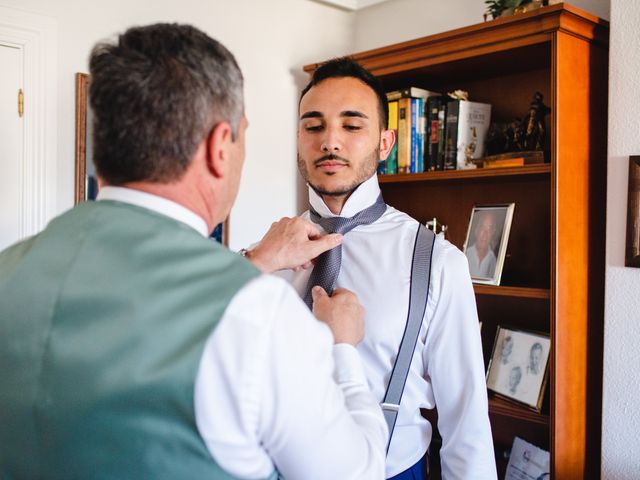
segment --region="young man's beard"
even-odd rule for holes
[[[337,197],[348,196],[363,183],[376,173],[377,164],[380,157],[379,150],[379,146],[377,146],[367,157],[361,165],[353,182],[348,185],[329,190],[319,185],[313,183],[310,179],[306,161],[298,153],[297,162],[300,173],[306,182],[321,196],[328,196]],[[328,155],[318,160],[333,159],[342,159],[338,156]]]

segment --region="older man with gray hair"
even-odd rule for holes
[[[86,202],[53,220],[43,232],[0,253],[0,478],[228,479],[233,478],[344,479],[383,479],[387,429],[379,407],[369,391],[355,345],[363,338],[363,311],[354,294],[343,290],[330,297],[320,288],[313,292],[315,318],[285,281],[261,273],[251,262],[208,239],[209,232],[228,215],[237,193],[245,151],[245,120],[241,71],[229,50],[197,29],[183,25],[159,24],[129,29],[113,43],[98,44],[92,52],[90,98],[94,116],[94,160],[102,185],[97,202]],[[342,241],[339,235],[320,236],[317,229],[301,219],[283,219],[261,243],[267,261],[259,265],[265,271],[308,264],[311,259]]]

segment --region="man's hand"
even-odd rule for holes
[[[284,269],[291,269],[297,270],[309,268],[313,265],[312,260],[322,253],[341,244],[343,235],[335,234],[321,235],[320,231],[311,223],[299,217],[289,218],[285,217],[277,222],[273,223],[269,230],[260,242],[248,252],[247,256],[252,263],[263,272],[270,273]]]
[[[313,313],[320,320],[328,325],[332,332],[336,344],[345,343],[355,346],[364,338],[364,309],[353,292],[341,288],[334,290],[333,294],[330,298],[322,287],[316,286],[312,288],[313,308]]]

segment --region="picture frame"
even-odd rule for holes
[[[75,204],[88,200],[93,200],[96,198],[98,187],[97,177],[91,160],[92,156],[91,126],[92,124],[91,111],[88,105],[89,79],[89,74],[77,72],[75,76],[75,88],[76,92],[75,101],[75,186],[75,192],[74,194]]]
[[[630,156],[629,161],[628,198],[627,215],[627,226],[625,260],[625,266],[640,268],[640,156]]]
[[[548,376],[548,369],[551,343],[548,335],[540,333],[498,326],[494,343],[493,349],[486,376],[487,388],[495,394],[540,412]]]
[[[500,284],[512,220],[515,208],[515,202],[506,204],[482,205],[474,206],[471,213],[463,250],[467,258],[472,281],[479,284],[498,285]]]

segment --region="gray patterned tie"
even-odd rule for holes
[[[359,225],[371,224],[380,218],[387,208],[381,193],[374,204],[349,218],[339,217],[322,218],[313,208],[310,208],[310,216],[313,222],[320,224],[327,233],[338,233],[344,235]],[[341,262],[342,244],[325,252],[319,256],[309,279],[304,300],[308,307],[312,309],[312,299],[311,290],[314,286],[318,285],[325,289],[330,296],[332,294],[337,277],[340,270]]]

